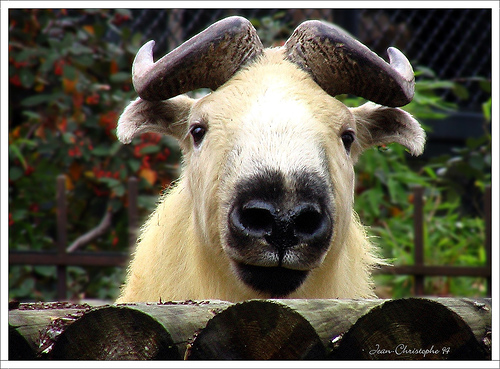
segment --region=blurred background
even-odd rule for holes
[[[21,301],[90,300],[112,300],[117,297],[139,226],[154,207],[160,193],[179,175],[181,155],[175,139],[145,133],[128,145],[119,144],[115,135],[116,122],[123,108],[136,97],[131,82],[131,65],[136,52],[149,39],[156,40],[155,55],[160,57],[214,22],[230,15],[241,15],[251,20],[265,46],[281,46],[298,24],[307,19],[322,19],[341,26],[385,59],[387,47],[394,46],[403,51],[415,68],[417,86],[414,101],[405,107],[424,125],[429,137],[424,156],[411,158],[402,147],[395,145],[368,150],[357,164],[356,209],[382,253],[395,267],[382,269],[375,276],[379,298],[397,298],[417,295],[482,297],[491,295],[491,9],[339,9],[167,9],[55,10],[9,9],[9,185],[9,299]],[[346,104],[354,106],[364,102],[353,96],[339,96]]]

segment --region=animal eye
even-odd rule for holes
[[[203,125],[198,124],[194,125],[190,128],[190,133],[193,138],[193,141],[195,145],[199,145],[203,139],[206,133],[207,128]]]
[[[341,138],[347,153],[349,154],[353,141],[354,143],[355,137],[355,133],[351,130],[347,130],[342,134]]]

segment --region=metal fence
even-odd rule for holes
[[[131,255],[123,253],[95,252],[68,252],[67,235],[67,223],[66,182],[65,175],[60,175],[57,180],[57,240],[56,249],[52,252],[47,251],[41,252],[9,251],[9,265],[55,265],[57,269],[57,294],[58,300],[62,301],[67,299],[66,267],[71,266],[112,266],[125,267]],[[481,277],[487,279],[487,294],[491,297],[491,250],[492,246],[491,233],[491,187],[487,186],[485,193],[484,201],[485,241],[486,261],[484,266],[471,267],[451,266],[430,266],[424,264],[424,192],[422,187],[416,187],[413,192],[414,198],[414,265],[386,266],[376,272],[380,274],[409,275],[414,276],[414,296],[424,296],[424,277],[441,276],[458,276]],[[135,243],[138,218],[137,204],[138,192],[137,179],[131,178],[128,182],[128,195],[129,241],[132,248]]]
[[[462,82],[469,92],[469,99],[462,100],[449,90],[444,90],[440,93],[447,100],[458,104],[462,110],[473,111],[480,111],[481,104],[488,99],[490,93],[481,87],[480,78],[491,80],[491,26],[492,18],[491,9],[159,9],[137,9],[132,11],[132,15],[129,25],[134,31],[141,32],[145,40],[154,39],[156,43],[156,54],[163,55],[214,22],[230,15],[242,15],[256,23],[259,34],[265,46],[269,46],[275,40],[286,39],[297,25],[307,19],[320,19],[338,24],[344,28],[377,53],[384,57],[389,46],[396,46],[405,53],[413,65],[425,66],[435,72],[437,78]],[[108,38],[113,38],[113,31],[109,30]]]

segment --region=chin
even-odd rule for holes
[[[248,265],[250,264],[236,263],[235,268],[236,274],[242,282],[253,290],[263,295],[269,296],[272,298],[285,298],[299,288],[304,282],[309,274],[309,270],[299,270],[291,269],[280,266],[271,267]]]

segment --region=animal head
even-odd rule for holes
[[[390,63],[384,61],[363,45],[336,27],[319,21],[309,21],[300,25],[281,48],[264,49],[253,26],[245,18],[229,17],[213,25],[156,62],[152,56],[153,41],[143,45],[133,64],[133,84],[140,97],[126,108],[119,121],[117,135],[122,142],[128,143],[140,133],[151,131],[173,136],[179,140],[184,156],[183,174],[180,182],[189,195],[193,210],[186,221],[193,221],[201,247],[206,247],[220,260],[226,260],[237,279],[253,290],[272,296],[286,296],[302,285],[312,270],[320,266],[328,253],[339,253],[346,244],[345,239],[352,221],[354,184],[354,165],[361,152],[371,146],[397,142],[407,147],[412,154],[421,154],[425,139],[423,129],[409,114],[397,107],[410,103],[414,92],[414,72],[404,55],[393,47],[388,50]],[[357,108],[349,108],[334,97],[340,94],[352,94],[366,98],[369,102]],[[193,99],[182,94],[202,87],[212,89],[211,93],[199,99]]]

